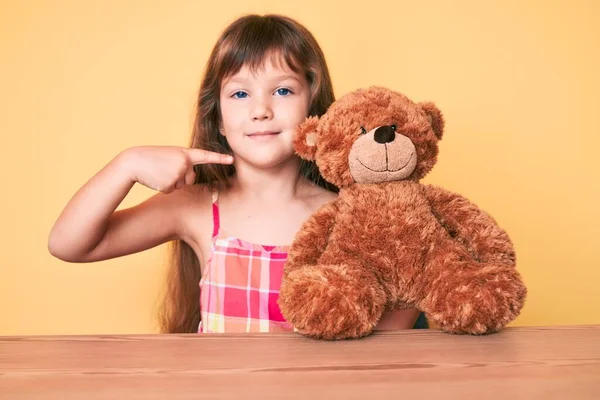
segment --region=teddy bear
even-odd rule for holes
[[[339,188],[339,196],[319,209],[304,222],[290,247],[284,270],[278,303],[283,316],[302,335],[323,340],[356,339],[371,334],[385,311],[416,307],[442,331],[454,334],[482,335],[497,332],[519,315],[526,299],[527,289],[516,267],[515,250],[508,235],[489,214],[461,195],[420,181],[436,164],[439,143],[444,133],[444,117],[433,102],[414,102],[402,93],[383,87],[372,86],[353,91],[336,100],[322,117],[310,116],[298,126],[293,141],[295,151],[303,159],[315,162],[323,178]]]

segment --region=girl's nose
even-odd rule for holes
[[[264,101],[257,101],[253,106],[251,113],[251,118],[254,120],[261,120],[270,119],[273,117],[273,113],[269,103]]]

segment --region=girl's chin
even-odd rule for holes
[[[246,165],[250,167],[261,169],[268,169],[277,167],[281,167],[289,163],[298,163],[299,158],[293,151],[286,154],[281,153],[274,155],[273,154],[260,156],[260,153],[256,153],[249,157],[238,156],[237,159],[236,165],[242,166]]]

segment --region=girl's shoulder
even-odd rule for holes
[[[213,197],[219,191],[205,184],[196,184],[192,185],[187,185],[165,196],[172,196],[169,205],[172,209],[172,215],[177,222],[179,234],[179,239],[185,242],[193,249],[200,260],[205,259],[205,255],[209,254],[210,250],[210,245],[214,230]]]
[[[316,211],[322,206],[326,204],[334,201],[338,198],[338,194],[317,185],[313,185],[304,198],[306,204],[312,212]]]
[[[192,185],[187,185],[170,193],[167,196],[171,197],[173,205],[175,205],[186,207],[196,207],[209,208],[212,201],[213,190],[208,185],[202,184],[196,184]]]
[[[170,198],[168,205],[176,215],[179,222],[182,233],[182,239],[189,240],[198,241],[198,236],[202,236],[199,231],[200,227],[212,226],[212,205],[213,191],[208,185],[202,184],[196,184],[192,185],[187,185],[165,196]]]
[[[183,214],[189,213],[192,209],[196,211],[210,211],[211,201],[211,191],[206,185],[197,184],[195,185],[188,185],[168,193],[159,192],[147,199],[144,203],[139,205],[138,207],[161,213],[163,218],[176,218]]]

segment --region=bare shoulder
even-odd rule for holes
[[[212,226],[212,212],[211,207],[212,201],[211,197],[212,193],[209,187],[205,185],[197,184],[195,185],[189,185],[174,191],[168,195],[164,195],[164,200],[167,207],[171,209],[171,214],[177,219],[179,227],[178,230],[180,239],[197,249],[204,240],[206,236],[210,234]]]
[[[203,205],[207,206],[210,202],[210,190],[205,185],[189,185],[167,194],[163,193],[158,193],[148,200],[157,203],[172,216],[176,216],[182,209],[189,207]]]
[[[169,194],[168,196],[173,196],[172,202],[172,206],[177,207],[176,212],[184,217],[182,221],[185,221],[185,216],[200,216],[211,215],[212,193],[208,186],[200,184],[186,186]]]
[[[193,203],[197,204],[200,200],[201,203],[209,204],[211,197],[211,190],[207,185],[199,184],[194,185],[187,185],[169,194],[169,196],[173,195],[173,201],[177,202],[182,205]]]
[[[304,200],[311,211],[314,212],[326,204],[330,203],[334,201],[338,198],[338,194],[326,189],[319,186],[313,185]]]

